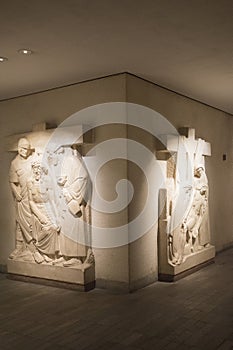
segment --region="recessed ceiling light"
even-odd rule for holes
[[[8,58],[7,57],[3,57],[1,56],[0,58],[0,62],[4,62],[8,60]]]
[[[33,51],[29,49],[20,49],[19,48],[18,53],[26,55],[30,55],[33,54]]]

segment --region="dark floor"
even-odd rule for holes
[[[9,280],[4,275],[0,274],[0,349],[25,350],[65,349],[89,350],[102,349],[117,350],[196,349],[217,349],[222,350],[233,349],[233,249],[229,249],[216,257],[216,263],[209,266],[177,282],[169,284],[160,282],[131,294],[118,295],[96,289],[87,293],[73,291]]]

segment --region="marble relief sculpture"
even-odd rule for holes
[[[25,138],[21,138],[18,143],[18,153],[12,162],[10,168],[9,179],[15,203],[16,213],[16,247],[14,251],[10,254],[9,258],[13,259],[16,258],[24,252],[28,248],[34,252],[33,238],[32,234],[31,223],[31,212],[29,202],[27,186],[27,182],[30,177],[31,171],[31,164],[33,160],[32,150],[29,141]],[[37,255],[35,255],[35,260],[37,260]]]
[[[32,174],[31,178],[27,182],[29,202],[31,211],[31,225],[33,238],[37,249],[41,255],[42,261],[44,260],[48,262],[59,253],[59,246],[58,237],[60,229],[58,222],[58,215],[52,193],[52,189],[51,186],[46,178],[48,174],[47,170],[43,167],[41,162],[36,161],[32,163]]]
[[[194,252],[196,245],[198,249],[202,249],[203,246],[208,246],[210,237],[203,243],[201,237],[202,234],[200,230],[206,210],[208,206],[208,180],[205,171],[204,166],[201,164],[195,168],[194,179],[193,198],[191,202],[191,205],[185,218],[182,224],[181,228],[187,236],[187,242],[191,248],[191,252]]]
[[[162,210],[159,223],[159,257],[161,264],[161,274],[170,274],[169,266],[176,267],[182,265],[186,262],[187,269],[193,266],[201,259],[200,253],[198,258],[192,258],[192,264],[190,258],[201,252],[207,251],[207,248],[214,250],[210,243],[209,212],[209,205],[208,201],[209,193],[208,179],[205,170],[205,156],[211,156],[210,144],[201,139],[195,139],[195,130],[191,128],[184,128],[187,135],[171,136],[167,145],[167,160],[159,160],[164,168],[166,179],[166,187],[161,189],[160,200]]]
[[[207,247],[210,245],[210,239],[209,230],[205,227],[202,231],[202,224],[208,209],[208,180],[205,172],[204,165],[200,164],[194,168],[193,186],[190,186],[189,190],[191,193],[190,200],[183,219],[181,223],[169,236],[169,254],[168,258],[170,263],[173,265],[181,264],[185,260],[185,256]]]
[[[21,138],[18,143],[18,154],[11,163],[9,179],[16,207],[16,249],[10,254],[9,259],[35,262],[39,264],[49,264],[67,267],[79,265],[84,263],[89,264],[94,264],[94,256],[91,247],[91,218],[90,211],[91,189],[91,181],[81,156],[78,152],[76,145],[59,146],[57,150],[39,153],[32,150],[29,141],[25,138]]]
[[[76,145],[71,145],[73,146],[64,149],[65,156],[64,157],[59,171],[60,175],[57,180],[57,183],[60,187],[60,199],[59,204],[61,229],[60,236],[60,253],[62,257],[61,260],[65,259],[64,266],[69,266],[74,263],[81,264],[84,260],[89,262],[93,260],[93,254],[91,250],[90,225],[87,224],[91,221],[90,209],[91,191],[91,184],[86,167],[85,166],[80,155],[77,150]]]

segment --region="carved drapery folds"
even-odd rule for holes
[[[169,136],[167,146],[167,159],[159,161],[165,170],[166,182],[166,187],[160,190],[160,207],[161,209],[159,223],[159,255],[161,266],[161,271],[169,271],[168,267],[163,269],[167,262],[171,266],[175,267],[183,264],[187,258],[209,247],[210,247],[209,210],[208,200],[209,196],[209,190],[208,181],[205,169],[205,156],[211,156],[210,144],[201,139],[195,139],[195,130],[190,128],[186,128],[186,135],[174,136]],[[192,267],[191,264],[188,268]]]
[[[94,256],[91,247],[91,181],[82,157],[78,152],[76,144],[61,144],[53,150],[48,148],[41,150],[31,146],[29,140],[25,137],[20,137],[18,144],[18,153],[11,163],[9,175],[9,179],[15,204],[16,224],[16,246],[9,259],[33,262],[40,264],[47,264],[67,267],[94,263]]]

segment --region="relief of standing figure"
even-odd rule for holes
[[[200,235],[200,229],[203,221],[204,215],[207,209],[208,205],[208,180],[206,175],[205,170],[203,165],[198,165],[195,170],[194,177],[195,175],[194,187],[193,200],[190,208],[182,224],[182,229],[187,236],[187,242],[191,248],[191,252],[194,252],[195,246],[199,243]],[[204,245],[207,246],[209,242]]]
[[[61,221],[60,244],[60,255],[63,257],[58,262],[62,261],[64,266],[68,267],[73,265],[85,263],[94,263],[94,256],[91,249],[91,213],[90,209],[91,193],[91,183],[90,178],[82,158],[77,149],[77,145],[73,145],[67,149],[64,159],[61,165],[60,175],[57,182],[61,190]]]
[[[53,191],[48,180],[47,176],[47,171],[40,162],[36,161],[32,163],[32,175],[31,179],[27,183],[30,207],[32,212],[32,232],[36,247],[46,262],[50,262],[54,260],[59,251],[59,234],[60,228],[58,224],[58,215],[54,201],[53,196]]]
[[[18,257],[23,254],[28,247],[32,251],[34,251],[32,231],[31,222],[31,212],[28,195],[27,182],[31,175],[31,164],[33,160],[33,156],[31,146],[29,142],[26,138],[20,138],[18,142],[18,153],[11,163],[9,175],[9,180],[11,188],[15,202],[16,212],[16,247],[14,251],[10,254],[9,258],[14,259]]]
[[[29,141],[25,138],[21,138],[18,143],[18,154],[11,164],[9,178],[16,206],[16,247],[9,257],[11,259],[19,259],[25,261],[34,261],[39,264],[44,263],[61,264],[66,267],[82,264],[94,264],[94,256],[91,247],[91,212],[90,208],[91,194],[91,183],[89,175],[82,158],[77,149],[77,144],[70,147],[59,147],[57,151],[50,151],[48,159],[46,161],[46,165],[42,164],[42,157],[45,161],[45,155],[41,154],[36,156],[35,152],[33,153]]]

